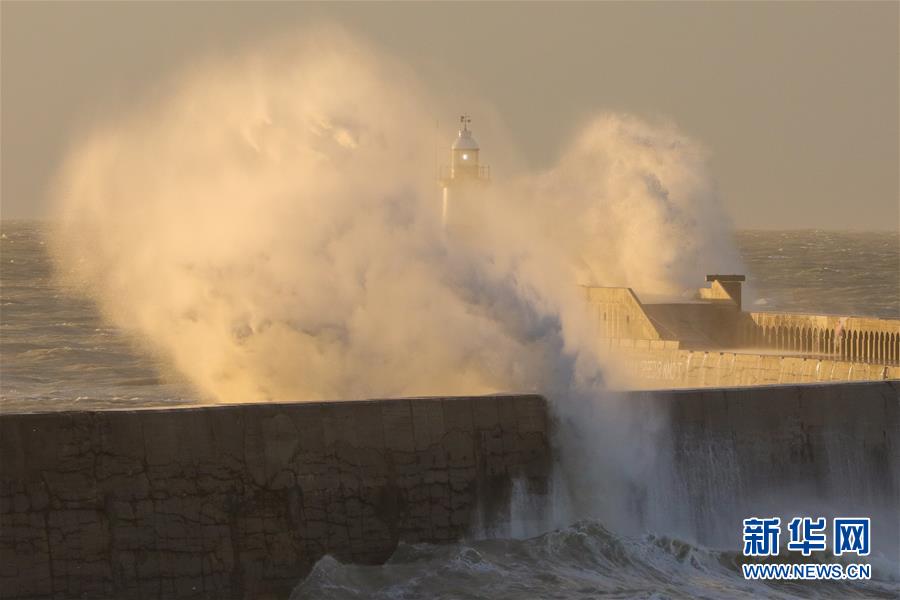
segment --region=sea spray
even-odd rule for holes
[[[549,397],[560,426],[557,441],[573,512],[564,518],[597,514],[624,523],[654,509],[647,496],[645,478],[655,470],[657,418],[639,413],[607,393],[593,316],[584,300],[582,285],[623,285],[654,293],[680,293],[696,285],[704,272],[733,270],[738,262],[700,147],[669,124],[652,124],[629,115],[597,114],[562,154],[559,163],[537,172],[495,173],[495,183],[483,193],[479,222],[468,224],[477,235],[458,240],[440,229],[440,197],[432,175],[432,107],[439,106],[403,64],[339,30],[325,29],[267,42],[227,61],[203,60],[162,86],[166,94],[102,123],[74,146],[60,174],[56,194],[59,229],[53,238],[58,274],[95,301],[107,318],[192,382],[200,395],[220,402],[321,399],[539,391]],[[483,148],[486,155],[516,155],[514,147]]]

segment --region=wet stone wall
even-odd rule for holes
[[[263,404],[133,410],[0,414],[0,598],[285,598],[319,558],[327,553],[346,561],[377,563],[389,557],[399,541],[445,542],[458,539],[473,528],[508,519],[511,489],[517,480],[538,493],[546,487],[550,461],[546,401],[538,395],[313,403]]]

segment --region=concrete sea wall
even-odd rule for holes
[[[738,352],[691,350],[679,348],[676,343],[657,340],[607,340],[610,357],[620,360],[611,385],[631,389],[648,389],[690,387],[717,387],[829,382],[876,381],[900,378],[900,366],[894,366],[774,353],[758,353],[748,350]]]
[[[585,297],[596,318],[597,334],[600,338],[621,341],[677,342],[680,348],[695,350],[761,348],[850,363],[867,363],[900,367],[900,319],[849,316],[770,312],[742,312],[740,298],[740,282],[710,279],[723,276],[707,276],[712,283],[710,288],[699,288],[701,302],[653,300],[644,304],[630,288],[583,287]]]
[[[662,340],[663,338],[657,328],[648,317],[634,291],[629,288],[584,287],[583,290],[587,301],[597,319],[598,335],[603,338],[629,338]]]
[[[876,556],[900,577],[900,381],[694,389],[630,392],[628,401],[664,410],[670,426],[656,443],[661,459],[655,479],[663,483],[659,511],[667,520],[666,525],[707,545],[739,549],[741,521],[749,516],[868,516],[872,518],[873,563]]]
[[[327,552],[344,561],[377,563],[386,559],[399,541],[447,542],[509,519],[514,489],[525,488],[539,500],[554,480],[552,448],[565,442],[563,427],[548,416],[548,404],[539,396],[490,397],[281,404],[0,415],[0,596],[7,598],[285,598],[318,558]],[[900,381],[625,392],[624,404],[662,417],[666,426],[647,430],[658,463],[644,490],[631,490],[636,512],[643,512],[647,529],[686,535],[709,545],[738,548],[741,519],[749,515],[872,516],[874,551],[900,565]]]
[[[537,395],[488,397],[196,407],[188,408],[0,415],[0,598],[259,598],[285,598],[318,558],[327,552],[345,561],[375,563],[387,559],[400,540],[436,542],[455,540],[477,525],[504,521],[514,480],[539,493],[545,485],[550,461],[545,400]]]

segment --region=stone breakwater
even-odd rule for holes
[[[900,380],[900,366],[840,361],[827,358],[790,355],[766,354],[750,350],[730,351],[681,350],[672,343],[654,340],[610,340],[609,350],[618,367],[612,382],[616,386],[631,389],[679,388],[776,385],[811,383]]]
[[[664,512],[668,528],[708,546],[739,549],[743,519],[749,516],[868,516],[872,518],[873,556],[878,555],[895,578],[900,575],[900,381],[887,381],[665,390],[628,393],[628,403],[664,410],[668,426],[655,444],[660,459],[654,479],[667,483]]]
[[[246,598],[285,597],[321,556],[328,553],[344,561],[375,563],[387,559],[399,542],[444,542],[458,539],[473,528],[502,522],[509,517],[511,489],[517,480],[538,493],[547,485],[550,457],[546,403],[541,396],[488,397],[246,405],[0,415],[0,598],[171,598],[175,597]]]
[[[509,522],[521,489],[540,510],[554,479],[551,431],[557,431],[554,443],[565,444],[565,425],[549,418],[547,402],[539,396],[524,395],[90,411],[0,414],[0,598],[285,598],[320,556],[329,553],[343,561],[377,563],[387,559],[399,541],[446,543]],[[624,392],[624,404],[663,420],[644,441],[658,459],[645,491],[635,490],[634,510],[645,513],[648,530],[672,532],[714,547],[739,548],[742,518],[753,515],[872,516],[874,563],[900,566],[900,381],[884,381]]]

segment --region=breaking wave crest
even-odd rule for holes
[[[692,545],[674,538],[649,534],[635,538],[619,536],[609,531],[598,521],[584,520],[565,528],[528,539],[501,539],[473,541],[446,546],[401,544],[387,563],[378,567],[342,564],[329,555],[321,559],[309,575],[293,592],[291,600],[321,599],[330,600],[440,598],[491,598],[497,600],[527,598],[770,598],[781,599],[817,597],[822,598],[895,598],[896,584],[886,581],[868,581],[861,585],[838,582],[764,583],[743,580],[740,568],[742,558],[739,553],[720,551]]]

